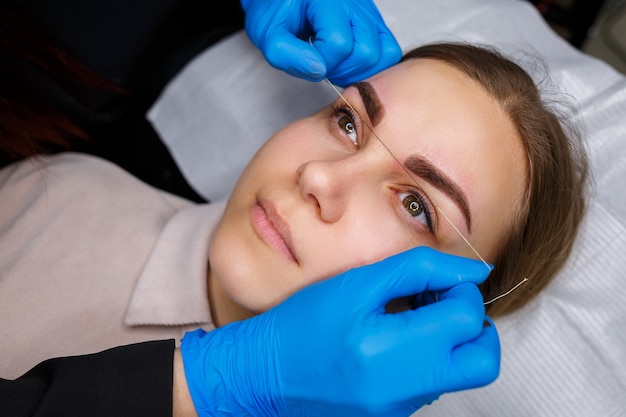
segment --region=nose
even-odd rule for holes
[[[297,182],[301,196],[316,206],[323,221],[330,223],[338,221],[344,213],[347,206],[349,196],[349,192],[355,190],[354,178],[356,174],[353,167],[343,161],[314,160],[306,162],[300,165],[297,170]]]

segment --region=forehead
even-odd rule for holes
[[[480,84],[456,68],[446,63],[431,59],[412,59],[389,69],[368,80],[375,91],[381,105],[384,109],[382,117],[376,127],[377,132],[385,142],[391,142],[396,148],[406,154],[417,153],[437,159],[445,157],[443,153],[453,155],[464,152],[474,156],[473,162],[478,162],[484,159],[502,155],[502,150],[508,148],[523,150],[522,143],[510,118],[495,99],[490,96]],[[355,90],[350,94],[359,95]]]
[[[456,111],[468,112],[474,107],[478,112],[484,108],[491,110],[499,106],[488,94],[480,84],[452,65],[439,60],[422,58],[408,60],[380,73],[369,80],[386,108],[394,107],[398,109],[405,108],[416,111],[430,111],[434,114],[452,114]]]

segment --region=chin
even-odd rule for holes
[[[284,283],[273,283],[272,276],[278,273],[271,274],[264,273],[262,269],[255,267],[254,263],[248,262],[242,262],[240,258],[235,257],[229,260],[222,256],[209,257],[217,261],[211,261],[211,277],[219,287],[224,296],[243,308],[255,314],[259,314],[271,308],[279,303],[286,297],[276,291],[275,288],[285,287]],[[218,255],[219,251],[214,251],[213,254]]]
[[[279,304],[288,297],[288,294],[276,294],[275,292],[262,289],[254,288],[243,285],[240,286],[234,285],[230,288],[225,288],[226,293],[230,299],[245,309],[255,314],[260,314],[274,307]]]

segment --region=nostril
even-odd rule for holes
[[[331,161],[312,160],[302,164],[297,169],[296,180],[300,195],[308,204],[312,204],[320,218],[325,222],[335,222],[341,215],[342,211],[344,182],[339,178],[334,171],[338,167]]]
[[[310,193],[309,193],[305,195],[305,199],[309,200],[314,204],[318,211],[318,214],[322,215],[321,214],[321,206],[319,201],[314,194]]]

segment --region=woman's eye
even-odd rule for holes
[[[351,140],[355,147],[358,147],[358,134],[356,125],[353,120],[353,119],[346,115],[342,115],[338,117],[337,123],[341,130],[347,134],[349,139]]]
[[[416,219],[425,226],[432,232],[434,231],[429,211],[427,206],[423,199],[416,195],[411,193],[400,193],[399,196],[404,207],[408,214]]]

